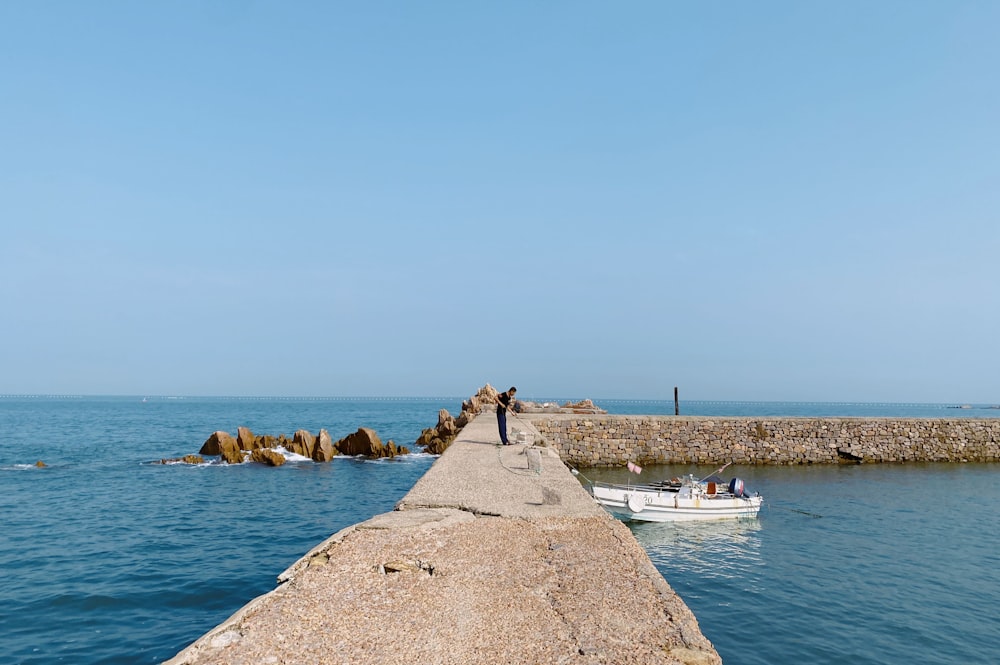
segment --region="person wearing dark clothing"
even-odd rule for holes
[[[507,408],[513,408],[517,388],[512,386],[508,391],[498,394],[496,398],[497,406],[496,410],[501,441],[502,445],[509,445],[507,434],[506,417]]]

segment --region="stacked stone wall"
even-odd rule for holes
[[[576,415],[534,415],[527,417],[548,443],[557,449],[564,460],[579,466],[612,466],[631,461],[641,464],[714,463],[733,462],[737,464],[759,465],[832,464],[850,462],[881,463],[906,462],[1000,462],[1000,419],[796,418],[731,418],[668,416]]]

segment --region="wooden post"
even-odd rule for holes
[[[679,415],[679,409],[678,388],[674,386],[674,395],[675,411],[675,415]]]

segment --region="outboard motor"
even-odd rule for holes
[[[730,492],[736,497],[742,497],[747,495],[746,492],[744,482],[742,479],[734,477],[730,481],[728,487]]]

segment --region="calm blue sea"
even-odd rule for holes
[[[274,588],[276,575],[333,532],[391,508],[435,460],[420,453],[385,462],[339,458],[328,464],[290,463],[277,469],[254,465],[158,465],[149,462],[196,452],[212,431],[245,425],[262,434],[326,428],[336,440],[363,425],[400,444],[411,445],[422,429],[435,424],[440,407],[457,414],[462,399],[289,399],[0,396],[0,663],[157,663],[170,657],[253,598]],[[731,469],[768,500],[758,521],[702,525],[631,525],[659,569],[694,611],[727,665],[813,663],[989,663],[1000,650],[1000,602],[1000,488],[993,465],[901,465]],[[682,415],[1000,417],[993,405],[938,405],[681,402]],[[673,413],[673,401],[597,401],[612,413]],[[712,469],[646,467],[644,477]],[[593,469],[588,476],[614,479],[619,469]]]

